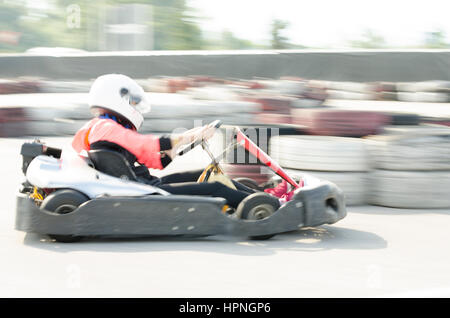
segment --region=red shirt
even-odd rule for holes
[[[149,168],[158,169],[162,169],[163,167],[161,160],[160,138],[152,135],[144,135],[130,129],[128,129],[111,119],[95,118],[87,123],[76,133],[72,142],[72,147],[79,153],[83,150],[90,151],[90,145],[98,141],[105,141],[117,144],[134,155],[139,163],[143,164]]]

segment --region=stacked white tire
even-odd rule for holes
[[[433,208],[450,208],[450,171],[400,171],[376,170],[371,173],[370,180],[372,191],[370,197],[369,203],[376,205],[398,208],[422,208],[426,209]]]
[[[369,152],[373,169],[369,179],[371,194],[369,198],[369,203],[377,205],[399,208],[450,208],[450,129],[427,126],[419,126],[414,128],[388,129],[386,135],[373,137],[369,142]]]
[[[414,102],[431,102],[444,103],[450,100],[449,96],[450,88],[450,82],[446,81],[427,81],[423,82],[397,83],[397,98],[399,101]]]
[[[367,172],[346,172],[338,171],[340,172],[328,171],[302,171],[291,169],[285,169],[289,176],[300,178],[304,178],[307,180],[309,176],[311,176],[320,180],[327,180],[337,185],[344,192],[346,200],[346,205],[350,206],[363,205],[367,203],[368,190],[369,186],[368,181],[368,176]]]
[[[344,191],[347,205],[359,205],[367,203],[368,186],[367,181],[367,173],[369,169],[367,153],[364,139],[355,138],[320,136],[277,136],[270,139],[269,152],[273,159],[277,161],[283,168],[287,168],[288,175],[300,175],[308,174],[323,180],[328,180],[334,183]]]

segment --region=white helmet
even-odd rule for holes
[[[107,74],[97,78],[92,85],[89,94],[89,104],[92,113],[96,116],[106,113],[111,113],[114,115],[118,115],[125,119],[130,123],[138,130],[141,126],[144,120],[143,113],[150,111],[150,104],[147,100],[143,88],[133,80],[127,76],[119,74]]]

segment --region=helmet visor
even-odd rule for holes
[[[145,95],[139,95],[129,94],[129,104],[142,114],[147,113],[151,111],[151,105]]]

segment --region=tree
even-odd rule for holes
[[[31,19],[28,19],[29,13],[24,3],[20,2],[14,3],[4,1],[6,2],[0,2],[0,33],[1,31],[3,36],[0,42],[0,51],[7,52],[18,52],[34,46],[41,46],[51,43],[51,36],[42,31],[42,29],[38,27],[36,22]],[[10,34],[16,38],[11,41],[4,39],[5,35]]]
[[[219,35],[215,35],[214,39],[209,39],[205,45],[205,49],[214,50],[233,50],[250,49],[254,49],[259,47],[248,40],[242,39],[235,36],[232,32],[228,30],[223,30]]]
[[[359,48],[364,48],[375,49],[387,47],[384,38],[380,35],[376,34],[373,30],[369,29],[366,29],[362,34],[362,39],[358,40],[351,41],[350,44],[352,47]]]
[[[425,35],[425,45],[423,45],[427,48],[446,48],[450,47],[449,43],[446,42],[446,35],[444,31],[440,29],[438,29],[431,32],[426,32]]]
[[[291,45],[288,40],[288,38],[282,35],[282,31],[283,31],[289,26],[289,22],[277,19],[276,19],[272,21],[271,28],[271,48],[274,49],[286,49],[291,47]]]

